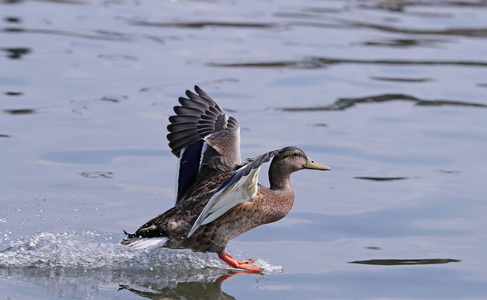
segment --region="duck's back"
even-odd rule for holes
[[[180,240],[185,238],[192,227],[196,219],[211,198],[221,186],[232,174],[232,172],[226,172],[208,179],[200,183],[193,191],[190,195],[170,209],[147,222],[143,225],[133,234],[129,234],[125,244],[130,244],[135,240],[141,238],[149,238],[164,237],[170,240]]]

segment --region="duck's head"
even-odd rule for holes
[[[279,154],[273,158],[269,172],[269,180],[272,186],[270,187],[279,188],[289,180],[289,175],[294,172],[305,169],[320,170],[332,170],[329,166],[316,162],[310,158],[300,149],[296,147],[286,147],[279,150]]]
[[[316,162],[307,156],[304,151],[296,147],[286,147],[279,150],[279,154],[273,158],[272,164],[277,164],[282,171],[286,170],[290,173],[304,169],[325,170],[332,170],[329,166]]]

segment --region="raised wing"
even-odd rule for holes
[[[241,203],[247,202],[251,202],[256,194],[258,189],[258,176],[261,166],[275,156],[279,154],[279,150],[275,150],[254,158],[248,163],[236,171],[222,186],[209,201],[200,214],[188,234],[188,238],[201,226],[210,223],[225,213],[232,208]]]
[[[171,151],[179,158],[178,193],[176,203],[182,200],[188,191],[194,184],[199,176],[204,179],[222,172],[233,171],[240,162],[240,129],[237,121],[232,117],[227,117],[219,105],[199,87],[195,86],[196,94],[188,90],[185,95],[189,98],[179,97],[180,106],[174,106],[175,115],[169,118],[171,124],[167,126],[169,133],[167,137]]]

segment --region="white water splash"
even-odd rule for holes
[[[74,232],[64,233],[56,233],[42,232],[29,237],[25,237],[11,242],[11,246],[0,253],[0,267],[35,267],[39,268],[48,267],[95,269],[99,268],[122,269],[154,269],[158,268],[171,269],[186,269],[217,268],[223,266],[217,259],[206,253],[194,253],[185,250],[181,251],[156,247],[143,250],[134,249],[115,243],[103,238],[98,234],[87,232],[78,233]]]
[[[262,273],[266,275],[269,275],[273,273],[282,273],[283,271],[283,266],[279,265],[275,266],[276,265],[272,265],[266,261],[260,258],[258,259],[257,259],[256,263],[261,266],[263,270]]]
[[[116,269],[162,271],[174,271],[210,269],[230,270],[231,268],[220,260],[213,253],[199,253],[186,250],[162,248],[157,246],[144,249],[136,249],[116,243],[111,239],[92,232],[81,232],[55,233],[43,232],[27,237],[22,237],[10,243],[10,247],[0,252],[0,268],[11,267],[57,268],[106,269]],[[268,274],[282,272],[282,266],[273,266],[259,258],[257,263],[263,266],[263,273]]]

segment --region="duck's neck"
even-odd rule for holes
[[[270,189],[275,190],[292,191],[291,185],[290,182],[290,173],[286,172],[283,172],[282,168],[280,168],[278,164],[271,164],[269,171],[269,177]]]

